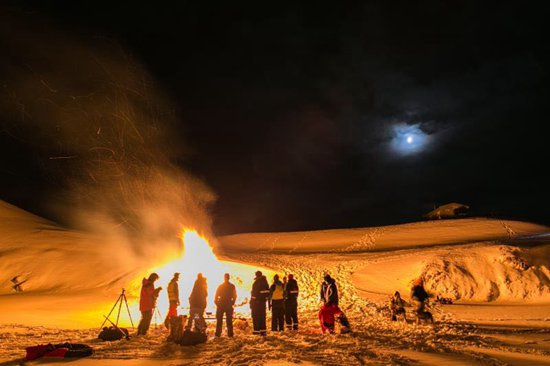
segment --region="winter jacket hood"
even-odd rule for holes
[[[156,305],[156,300],[158,296],[159,289],[155,289],[153,281],[149,281],[148,279],[144,278],[142,281],[142,286],[140,294],[140,311],[149,311],[153,310]]]

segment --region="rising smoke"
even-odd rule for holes
[[[178,121],[167,96],[162,93],[143,67],[117,44],[110,39],[69,36],[36,19],[26,22],[0,9],[0,48],[3,54],[0,60],[0,125],[2,132],[27,147],[39,162],[44,178],[58,185],[55,201],[49,203],[52,211],[65,218],[71,225],[91,231],[118,245],[129,244],[136,255],[150,256],[155,252],[177,250],[177,238],[183,227],[193,227],[206,236],[211,236],[208,208],[216,197],[204,183],[181,169],[175,162],[184,160],[185,147],[173,139]]]

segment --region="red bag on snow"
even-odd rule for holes
[[[26,360],[33,360],[41,357],[45,355],[49,350],[53,349],[51,345],[40,345],[36,346],[28,347],[26,349]]]
[[[34,346],[26,348],[26,360],[34,360],[43,357],[76,358],[89,356],[93,354],[93,349],[89,346],[82,344],[63,343],[54,345],[51,344]]]

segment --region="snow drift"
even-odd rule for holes
[[[550,244],[534,250],[544,254],[538,258],[542,261],[532,261],[533,255],[531,249],[500,245],[491,245],[457,250],[437,256],[430,261],[425,267],[422,274],[426,281],[426,287],[432,293],[458,300],[463,300],[481,302],[501,301],[506,302],[550,302]]]
[[[408,297],[413,279],[423,276],[428,292],[435,296],[447,297],[464,302],[482,303],[486,302],[523,304],[527,303],[550,303],[550,245],[543,241],[537,244],[521,245],[507,245],[496,242],[470,243],[462,245],[442,246],[411,250],[399,250],[368,257],[354,272],[353,281],[358,288],[369,293],[390,295],[396,290]]]

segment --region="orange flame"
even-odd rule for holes
[[[155,285],[163,288],[157,302],[156,322],[162,322],[168,308],[169,301],[166,291],[168,283],[176,272],[180,273],[179,285],[181,302],[178,314],[187,314],[189,305],[188,298],[191,292],[198,273],[202,273],[207,280],[208,288],[207,311],[215,311],[213,298],[218,285],[222,283],[224,274],[230,273],[232,282],[236,285],[238,298],[236,304],[243,304],[235,310],[248,313],[249,308],[247,304],[255,272],[259,269],[270,278],[275,273],[271,270],[237,262],[219,260],[214,253],[207,239],[200,235],[193,229],[185,229],[182,234],[182,240],[184,249],[183,254],[180,258],[176,258],[165,265],[152,269],[151,272],[156,272],[160,277]],[[135,303],[132,307],[132,317],[139,318],[139,304]]]

